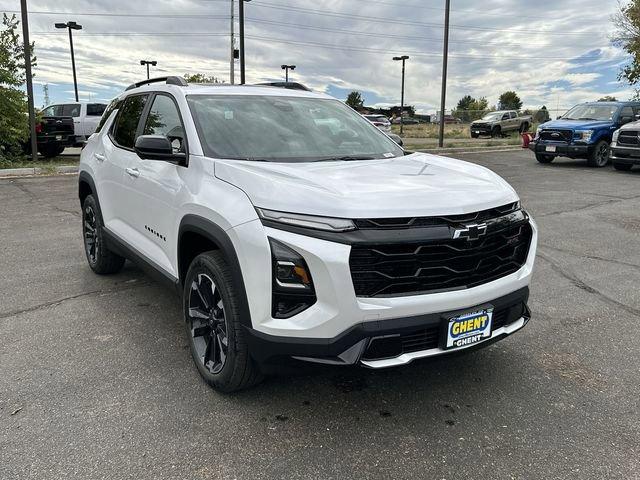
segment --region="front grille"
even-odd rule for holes
[[[372,339],[363,356],[363,360],[371,360],[395,357],[404,353],[408,353],[424,351],[434,349],[440,347],[440,340],[444,334],[441,330],[447,327],[443,316],[442,323],[414,329],[404,332],[398,336],[391,336],[376,338]],[[526,306],[521,302],[494,310],[492,321],[492,331],[511,324],[520,319],[526,312]]]
[[[473,222],[480,222],[495,218],[515,211],[519,208],[519,203],[515,202],[509,204],[494,208],[468,214],[455,215],[432,217],[416,217],[394,218],[370,219],[358,219],[354,220],[355,225],[360,229],[364,230],[371,229],[394,229],[417,228],[431,226]]]
[[[540,139],[545,141],[560,142],[571,143],[573,136],[573,130],[564,130],[556,129],[554,130],[542,130],[540,133]]]
[[[640,132],[636,131],[630,131],[624,130],[620,132],[619,137],[617,143],[623,145],[636,146],[640,145],[640,140],[639,138]]]
[[[419,242],[366,245],[353,245],[350,257],[351,274],[356,296],[360,297],[393,296],[470,288],[489,282],[513,273],[520,269],[526,260],[532,237],[532,229],[527,220],[492,231],[476,240],[460,239],[453,239]]]

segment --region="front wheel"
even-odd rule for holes
[[[100,211],[93,195],[89,195],[83,200],[82,211],[83,234],[86,257],[90,267],[95,273],[102,274],[109,274],[116,273],[121,270],[126,259],[109,250],[104,240],[103,231],[103,223]]]
[[[501,127],[497,126],[493,128],[491,133],[491,137],[496,138],[501,137],[502,135]]]
[[[555,158],[555,156],[553,155],[538,153],[535,153],[536,159],[539,163],[546,164],[551,163]]]
[[[609,143],[604,140],[602,140],[597,143],[595,147],[589,155],[587,159],[587,164],[592,167],[600,168],[606,166],[609,161]]]
[[[217,391],[231,392],[247,388],[259,382],[263,377],[249,354],[240,315],[238,292],[233,284],[231,270],[222,254],[216,250],[198,255],[190,265],[184,284],[184,312],[186,333],[190,343],[191,354],[199,372],[205,381]]]

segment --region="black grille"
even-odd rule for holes
[[[563,142],[570,143],[573,138],[573,130],[542,130],[540,133],[540,138],[541,140],[557,142]]]
[[[516,272],[526,261],[532,236],[532,228],[526,221],[491,232],[477,240],[451,239],[417,243],[416,242],[372,245],[353,245],[350,257],[351,275],[356,295],[360,297],[388,296],[470,288],[486,283]]]
[[[640,141],[639,138],[640,132],[636,131],[630,131],[624,130],[620,132],[619,137],[617,143],[623,145],[637,146],[640,145]]]
[[[518,202],[514,202],[506,205],[478,212],[468,214],[431,217],[416,217],[394,218],[370,219],[358,219],[354,220],[357,227],[364,230],[369,229],[390,229],[417,228],[431,226],[483,221],[491,219],[513,212],[519,208]]]

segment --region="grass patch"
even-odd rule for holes
[[[4,159],[0,159],[0,169],[27,168],[41,168],[48,172],[54,173],[57,166],[79,165],[79,156],[59,156],[51,159],[40,159],[33,161],[27,158],[12,161]]]

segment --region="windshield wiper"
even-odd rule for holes
[[[345,156],[340,156],[324,158],[317,161],[351,161],[366,160],[370,160],[379,159],[379,157],[362,155],[343,155]]]
[[[581,117],[578,120],[596,121],[598,120],[598,119],[587,117]]]

